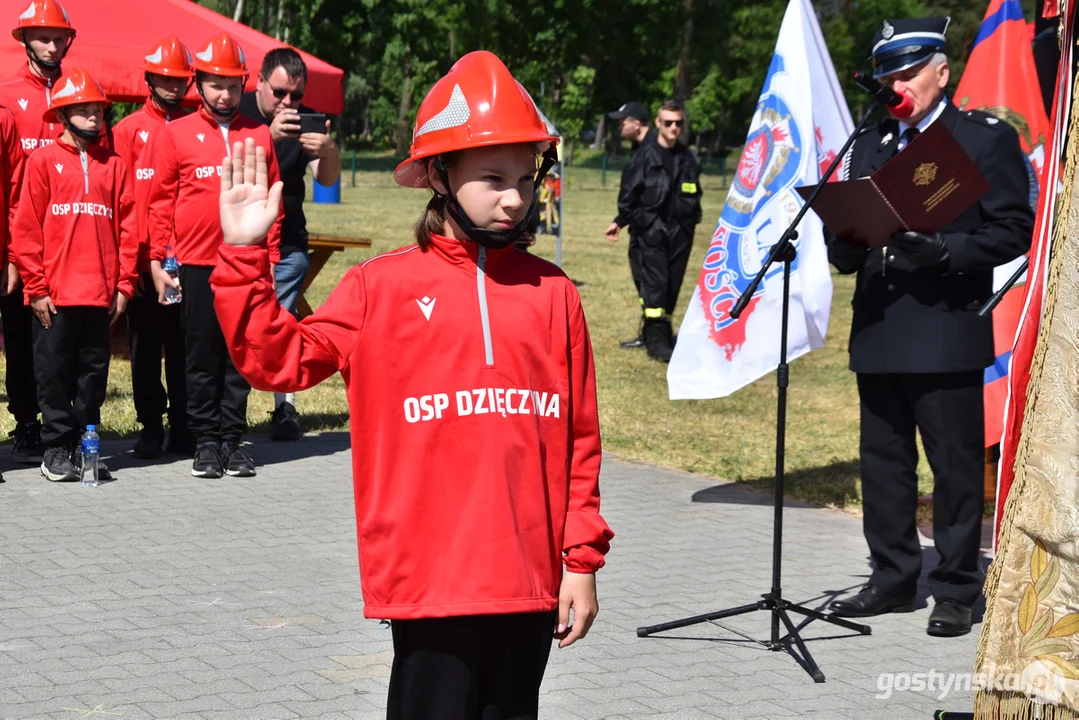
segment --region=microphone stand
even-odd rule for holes
[[[791,602],[783,597],[781,587],[781,566],[784,496],[785,431],[789,369],[787,358],[787,339],[790,299],[790,284],[791,266],[796,257],[796,249],[793,242],[798,236],[797,227],[846,154],[855,139],[862,134],[870,116],[880,104],[874,98],[859,123],[798,213],[773,247],[753,281],[737,301],[730,314],[737,319],[749,303],[770,267],[778,260],[784,264],[780,356],[777,368],[777,409],[772,568],[772,584],[769,592],[762,594],[762,599],[749,604],[637,629],[638,637],[705,622],[710,622],[752,640],[749,636],[714,621],[760,610],[769,612],[771,616],[770,640],[758,642],[773,651],[786,650],[818,683],[825,682],[825,676],[814,660],[789,616],[791,612],[842,627],[864,635],[872,634],[870,627]],[[780,624],[785,627],[787,635],[780,637]],[[800,658],[792,647],[792,642],[800,653]]]
[[[1003,297],[1019,280],[1029,267],[1029,257],[1024,259],[1021,265],[1005,283],[977,312],[977,317],[985,317],[989,315],[995,307],[999,304]]]

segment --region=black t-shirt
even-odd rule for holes
[[[305,177],[308,165],[318,157],[305,153],[298,139],[287,137],[275,143],[275,152],[283,187],[283,198],[284,216],[282,220],[280,248],[282,256],[299,251],[306,252],[309,244],[303,205],[306,192]],[[269,126],[272,121],[263,116],[258,106],[255,92],[243,93],[240,105],[240,112],[246,117]],[[301,113],[312,113],[311,109],[301,105],[297,111]]]

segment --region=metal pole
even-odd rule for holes
[[[557,202],[559,215],[558,232],[556,240],[556,247],[555,264],[561,268],[562,261],[563,230],[565,221],[564,206],[564,198],[567,190],[566,173],[566,169],[564,163],[561,166],[561,179],[560,177],[561,192]]]
[[[357,150],[353,149],[351,157],[351,187],[356,188],[356,172],[357,168],[356,157],[356,151]]]
[[[606,181],[607,168],[608,160],[606,152],[604,152],[602,158],[602,162],[601,185],[605,187]]]

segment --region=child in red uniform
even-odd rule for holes
[[[40,148],[55,142],[64,127],[48,117],[48,98],[61,74],[61,63],[74,40],[75,30],[63,6],[55,0],[27,0],[27,6],[20,14],[12,31],[13,39],[24,46],[27,62],[9,78],[0,83],[0,104],[12,111],[26,156]],[[12,454],[14,462],[22,464],[40,464],[43,455],[33,360],[32,328],[35,323],[31,309],[24,304],[17,271],[9,248],[5,276],[0,279],[0,313],[2,317],[7,365],[6,382],[10,411],[16,421]]]
[[[197,440],[191,475],[216,479],[224,475],[244,477],[256,475],[255,465],[240,444],[246,426],[247,400],[251,387],[231,362],[216,316],[209,279],[222,238],[218,214],[220,158],[229,152],[232,142],[253,138],[267,153],[270,174],[275,182],[279,178],[269,127],[237,114],[247,70],[242,49],[226,32],[212,37],[195,56],[196,86],[203,102],[197,112],[168,124],[151,149],[153,175],[151,184],[148,222],[151,268],[158,293],[162,298],[166,284],[178,285],[161,269],[168,245],[173,245],[180,267],[178,284],[182,286],[181,315],[185,347],[188,426]],[[271,262],[279,262],[280,221],[270,228],[268,240]]]
[[[138,221],[140,290],[128,308],[133,395],[138,422],[143,426],[132,453],[138,458],[160,457],[165,439],[162,417],[167,409],[169,420],[168,450],[191,456],[194,452],[194,441],[187,426],[185,364],[180,305],[161,305],[151,276],[147,224],[150,188],[153,172],[151,147],[168,123],[188,114],[180,107],[194,75],[190,53],[174,35],[159,41],[145,58],[144,71],[149,94],[143,107],[123,119],[113,130],[115,149],[125,161],[134,178],[134,192]],[[162,349],[164,350],[167,390],[161,384]]]
[[[105,398],[109,360],[110,316],[123,311],[132,294],[137,262],[134,204],[126,166],[117,154],[99,145],[108,100],[101,88],[87,72],[77,66],[59,79],[49,102],[48,118],[66,128],[59,141],[36,150],[27,161],[14,230],[13,254],[24,285],[24,296],[38,320],[33,327],[34,357],[38,400],[44,421],[41,436],[46,449],[40,471],[51,481],[75,480],[79,477],[78,442],[87,424],[99,424],[101,405]]]
[[[299,323],[275,301],[267,249],[256,245],[276,217],[282,186],[269,187],[261,149],[235,147],[222,175],[221,221],[225,239],[212,279],[216,309],[235,363],[256,388],[284,392],[306,390],[339,371],[344,377],[349,403],[360,563],[366,617],[392,619],[395,656],[390,680],[388,717],[392,720],[485,720],[536,718],[540,685],[554,634],[563,648],[586,634],[597,612],[595,578],[613,535],[599,513],[600,442],[591,344],[577,289],[558,267],[513,247],[531,220],[533,190],[555,159],[554,143],[529,96],[495,55],[478,51],[464,56],[431,90],[419,108],[410,158],[395,171],[399,185],[432,188],[434,195],[416,228],[417,243],[355,266],[316,313]]]

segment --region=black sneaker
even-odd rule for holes
[[[36,420],[18,423],[11,435],[14,439],[14,446],[12,452],[13,461],[19,464],[32,465],[44,462],[45,447],[42,443],[40,435],[42,426],[40,422]]]
[[[239,443],[225,442],[222,449],[226,474],[233,477],[252,477],[257,474],[254,462],[247,454]]]
[[[296,441],[302,434],[298,412],[292,403],[285,402],[277,406],[272,413],[272,439],[282,441]]]
[[[52,482],[68,482],[80,480],[80,467],[73,462],[71,449],[67,447],[46,448],[40,468],[42,475]]]
[[[140,432],[139,438],[133,448],[133,453],[134,457],[142,459],[155,459],[161,457],[165,436],[165,432],[164,427],[160,424],[154,425],[146,425]]]
[[[219,443],[213,441],[206,441],[198,444],[194,457],[191,473],[194,477],[209,478],[220,478],[223,474],[223,469]]]

